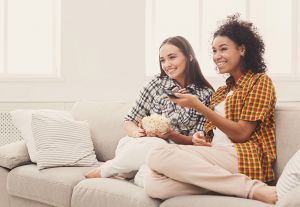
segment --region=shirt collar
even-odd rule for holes
[[[179,90],[180,89],[181,89],[180,85],[174,80],[170,78],[167,76],[163,76],[166,80],[168,83],[168,89],[172,90],[176,88]],[[190,84],[185,88],[189,90],[188,91],[192,93],[197,90],[197,88],[195,84]]]
[[[235,82],[233,77],[231,75],[230,77],[226,79],[226,84],[229,90],[230,89],[234,86],[237,88],[242,88],[249,80],[253,75],[254,73],[252,71],[248,71],[248,72],[244,74],[240,77],[236,83]]]

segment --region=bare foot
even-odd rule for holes
[[[116,179],[125,180],[126,180],[126,178],[121,176],[113,176],[112,178]]]
[[[85,176],[87,178],[101,178],[100,169],[100,167],[96,168],[86,173]]]
[[[275,204],[278,199],[277,195],[276,188],[275,186],[262,185],[258,187],[254,190],[253,197],[253,199],[261,201],[267,203],[271,204]]]

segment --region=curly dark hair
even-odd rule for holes
[[[256,27],[250,22],[239,20],[240,14],[233,14],[235,15],[228,16],[224,23],[220,26],[214,34],[212,38],[216,38],[218,36],[225,36],[229,38],[233,41],[239,46],[244,45],[245,49],[245,55],[242,59],[242,69],[246,72],[250,70],[255,73],[266,72],[266,65],[264,60],[263,55],[265,51],[265,46],[261,36],[259,34]]]

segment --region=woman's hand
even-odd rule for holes
[[[190,92],[186,89],[184,88],[180,89],[178,91],[174,91],[174,93],[188,94],[186,93]]]
[[[154,132],[146,132],[146,135],[150,137],[158,137],[166,140],[167,138],[168,140],[173,130],[170,128],[169,128],[166,133],[163,133],[163,134],[158,131]]]
[[[189,94],[177,93],[175,93],[175,96],[178,98],[170,98],[173,102],[183,107],[194,108],[198,107],[203,105],[204,106],[198,98],[197,96]]]
[[[139,121],[138,124],[138,128],[136,128],[133,132],[133,137],[139,138],[137,137],[143,137],[147,135],[146,131],[144,130],[146,129],[143,129],[141,121]]]
[[[138,124],[135,123],[131,121],[126,121],[124,124],[124,128],[128,136],[138,138],[138,137],[142,137],[146,136],[146,132],[145,131],[142,127],[142,125],[140,121],[139,120]]]
[[[138,138],[139,137],[145,137],[146,135],[146,134],[145,130],[141,128],[138,128],[132,132],[132,137]]]
[[[208,142],[206,137],[205,137],[203,132],[202,131],[198,131],[200,132],[197,132],[194,134],[192,139],[193,145],[200,146],[206,146],[211,147],[212,145],[209,141]]]

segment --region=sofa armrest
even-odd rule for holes
[[[18,166],[26,164],[30,162],[30,159],[25,142],[23,141],[17,141],[0,147],[0,166],[5,168],[12,169]]]

